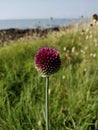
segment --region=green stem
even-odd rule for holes
[[[49,115],[48,104],[48,93],[49,81],[49,77],[46,77],[46,109],[45,107],[46,111],[46,130],[49,130],[49,120],[48,113]]]

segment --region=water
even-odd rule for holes
[[[36,28],[50,28],[57,27],[63,25],[68,25],[74,23],[79,22],[79,19],[19,19],[17,20],[0,20],[0,30],[3,29],[8,29],[13,28],[24,29],[31,28],[29,29]]]

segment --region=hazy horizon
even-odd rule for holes
[[[5,19],[7,18],[3,19],[0,19],[1,20],[33,20],[36,19],[34,20],[39,19],[50,19],[51,21],[51,16],[50,18],[48,17],[46,18],[13,18]],[[52,20],[57,19],[67,19],[65,20],[70,19],[68,20],[75,19],[83,19],[81,17],[79,18],[65,18],[61,17],[63,18],[58,18],[52,17]],[[89,17],[84,17],[87,18],[91,18]]]

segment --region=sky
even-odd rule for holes
[[[98,0],[0,0],[0,19],[24,19],[41,18],[51,18],[49,17],[58,18],[78,18],[82,16],[87,17],[91,17],[92,14],[97,13],[98,13]]]

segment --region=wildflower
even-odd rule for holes
[[[66,47],[64,47],[63,50],[66,51]]]
[[[64,76],[63,74],[62,79],[65,79],[65,75]]]
[[[83,28],[81,31],[81,35],[85,34],[85,30]]]
[[[85,31],[83,28],[82,30],[83,34]]]
[[[93,56],[94,59],[96,57],[96,53],[94,53]]]
[[[91,57],[95,58],[96,57],[96,53],[91,53],[90,56]]]
[[[48,92],[49,96],[51,93],[51,89],[49,89]]]
[[[38,121],[38,126],[41,126],[41,120]]]
[[[86,41],[89,37],[88,34],[87,36],[86,34]]]
[[[93,24],[91,22],[90,27],[93,27]]]
[[[93,22],[93,25],[96,25],[97,20],[94,19],[92,22]]]
[[[35,66],[38,71],[38,73],[39,71],[42,77],[46,77],[58,71],[60,67],[61,63],[60,57],[58,51],[55,49],[47,47],[42,47],[44,48],[40,48],[37,52],[37,53],[34,58]]]
[[[72,57],[72,55],[73,54],[69,53],[66,55],[68,59],[71,59]]]
[[[72,50],[71,50],[73,54],[75,51],[75,47],[72,47]]]
[[[66,109],[62,109],[62,114],[67,114],[68,110]]]
[[[92,15],[92,19],[97,21],[98,19],[98,15],[96,13]]]

